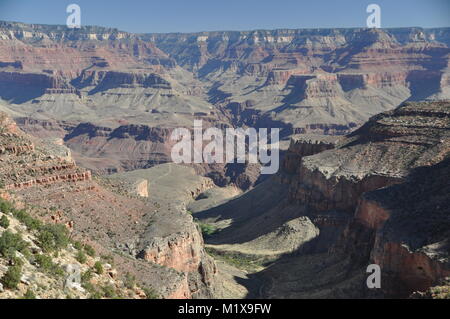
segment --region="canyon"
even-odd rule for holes
[[[207,240],[207,247],[220,256],[242,256],[254,263],[263,263],[264,267],[248,276],[240,283],[247,288],[247,296],[265,298],[378,298],[382,296],[392,298],[404,298],[416,291],[423,291],[438,284],[449,275],[449,188],[448,175],[450,143],[449,117],[450,103],[446,102],[405,103],[397,109],[374,116],[363,126],[344,137],[300,135],[293,138],[285,158],[282,171],[238,198],[213,208],[197,212],[194,216],[221,229]],[[380,265],[382,272],[382,286],[379,292],[369,289],[365,284],[365,269],[370,264]],[[259,282],[259,288],[251,287],[254,281]]]
[[[153,290],[162,298],[353,298],[404,297],[437,285],[449,275],[449,200],[450,102],[450,28],[345,29],[294,29],[155,34],[137,34],[92,25],[76,29],[53,25],[35,25],[0,20],[0,186],[1,193],[35,210],[36,217],[68,224],[74,237],[89,243],[101,253],[112,255],[118,272],[132,274],[145,287]],[[173,164],[171,132],[180,127],[193,131],[194,120],[201,120],[205,128],[231,128],[280,129],[280,170],[274,175],[260,175],[261,163],[215,163]],[[368,264],[379,264],[382,269],[382,289],[370,291],[365,284]]]

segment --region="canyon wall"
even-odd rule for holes
[[[65,120],[69,117],[79,122],[91,122],[96,125],[115,128],[121,123],[155,125],[165,128],[191,125],[196,114],[206,116],[217,123],[242,124],[258,127],[282,127],[287,135],[295,133],[346,134],[363,123],[372,115],[394,108],[404,100],[439,99],[448,98],[449,28],[431,29],[412,28],[398,29],[312,29],[190,33],[186,34],[134,34],[108,28],[86,26],[78,30],[69,30],[64,26],[29,25],[21,23],[0,22],[0,81],[4,88],[0,93],[1,99],[14,104],[14,111],[25,116],[37,108],[41,119]]]
[[[87,241],[103,254],[113,254],[119,270],[135,275],[144,286],[151,287],[163,298],[203,298],[211,296],[210,288],[217,272],[215,264],[211,257],[206,254],[200,229],[183,207],[174,205],[167,210],[161,209],[160,199],[151,196],[151,201],[146,199],[158,191],[154,189],[149,193],[148,180],[140,178],[135,182],[132,195],[119,193],[107,185],[103,186],[102,181],[91,176],[91,172],[76,165],[69,152],[60,139],[41,140],[32,138],[21,131],[13,121],[0,112],[0,186],[3,196],[11,196],[37,210],[42,210],[39,216],[53,223],[62,223],[70,226],[70,233],[81,241]],[[214,185],[211,179],[198,177],[200,182],[183,191],[184,196],[192,199]],[[175,195],[171,194],[171,204],[175,203]],[[114,253],[121,248],[123,255]],[[143,200],[135,198],[137,190],[139,197]],[[141,131],[136,127],[136,134]]]
[[[347,219],[347,224],[337,243],[328,249],[333,253],[342,254],[352,260],[352,267],[356,268],[372,263],[381,265],[383,284],[382,289],[386,296],[405,297],[417,290],[425,290],[447,276],[450,270],[448,260],[449,217],[448,213],[448,158],[450,151],[450,104],[446,102],[428,103],[406,103],[397,109],[374,117],[361,128],[334,143],[309,139],[292,141],[283,166],[282,182],[289,184],[289,202],[304,206],[315,216],[335,210]]]

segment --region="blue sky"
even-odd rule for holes
[[[366,8],[368,4],[375,3],[381,6],[381,27],[401,27],[410,26],[433,27],[450,26],[450,0],[283,0],[128,0],[124,1],[106,0],[0,0],[0,20],[17,21],[30,23],[65,24],[67,16],[66,9],[68,4],[77,3],[82,9],[81,21],[82,25],[96,25],[112,27],[131,32],[184,32],[226,30],[242,30],[288,28],[322,28],[345,27],[365,27],[367,15]]]

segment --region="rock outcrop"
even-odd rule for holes
[[[1,129],[0,136],[0,153],[2,165],[0,171],[1,182],[5,190],[19,190],[38,185],[43,186],[61,182],[65,183],[69,182],[88,181],[91,179],[91,173],[76,166],[70,156],[67,156],[68,149],[62,157],[61,153],[54,155],[47,152],[43,149],[44,143],[37,141],[40,145],[36,147],[34,142],[22,132],[17,127],[5,114],[0,114],[1,119],[0,124]]]
[[[363,195],[355,214],[354,221],[355,225],[350,225],[348,233],[359,227],[369,236],[371,245],[370,258],[373,262],[379,265],[383,271],[383,279],[387,286],[383,288],[388,296],[400,296],[405,297],[416,291],[424,291],[430,287],[438,284],[441,280],[450,275],[449,251],[450,245],[449,240],[450,220],[448,206],[448,195],[449,189],[448,176],[450,165],[450,161],[447,159],[437,165],[415,169],[404,183],[367,193]]]
[[[289,147],[282,164],[283,171],[289,174],[297,173],[298,165],[303,157],[308,156],[314,155],[321,152],[329,149],[333,149],[338,141],[338,137],[328,136],[300,135],[296,135],[291,138]]]
[[[155,237],[148,241],[144,250],[139,255],[139,257],[151,262],[164,266],[169,267],[186,274],[189,279],[190,292],[190,296],[210,296],[205,288],[212,286],[217,269],[212,257],[205,253],[203,239],[199,227],[194,224],[191,216],[191,220],[185,223],[185,229],[181,232],[164,237]]]
[[[200,194],[215,186],[211,179],[203,177],[197,175],[193,168],[172,163],[167,163],[144,169],[114,174],[108,177],[109,183],[113,185],[132,185],[143,180],[148,181],[147,186],[148,196],[146,200],[155,203],[155,211],[139,242],[129,245],[125,245],[124,249],[131,252],[136,258],[164,267],[176,270],[184,275],[189,287],[189,297],[196,298],[212,297],[210,289],[217,271],[214,261],[205,251],[201,230],[187,210],[187,204]]]
[[[338,211],[345,216],[354,213],[339,241],[331,250],[351,257],[354,268],[371,262],[380,265],[383,273],[384,283],[383,291],[388,296],[407,296],[416,290],[425,290],[449,274],[448,247],[449,214],[448,209],[448,160],[450,152],[450,105],[448,101],[428,103],[407,103],[393,111],[376,116],[363,126],[334,145],[293,141],[286,157],[284,168],[289,175],[282,179],[290,183],[289,196],[291,202],[306,206],[314,212]],[[292,160],[300,160],[296,170]]]

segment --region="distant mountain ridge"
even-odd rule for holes
[[[22,127],[25,131],[71,139],[80,145],[73,145],[91,158],[101,158],[101,153],[93,147],[92,136],[83,133],[77,138],[72,129],[83,123],[110,130],[129,125],[145,125],[150,130],[156,127],[169,134],[174,127],[191,127],[195,117],[218,127],[230,126],[279,127],[284,137],[294,134],[313,133],[336,135],[349,133],[375,114],[392,109],[407,100],[440,100],[450,98],[449,46],[450,40],[450,28],[336,29],[291,29],[244,31],[219,31],[194,33],[134,34],[111,28],[89,26],[74,30],[64,26],[34,25],[12,22],[0,22],[0,105],[21,123],[54,121],[60,129],[52,130]],[[152,149],[146,162],[133,163],[122,161],[112,169],[142,168],[162,157],[159,148],[149,141],[147,148]],[[118,141],[106,147],[109,154],[117,152]]]

